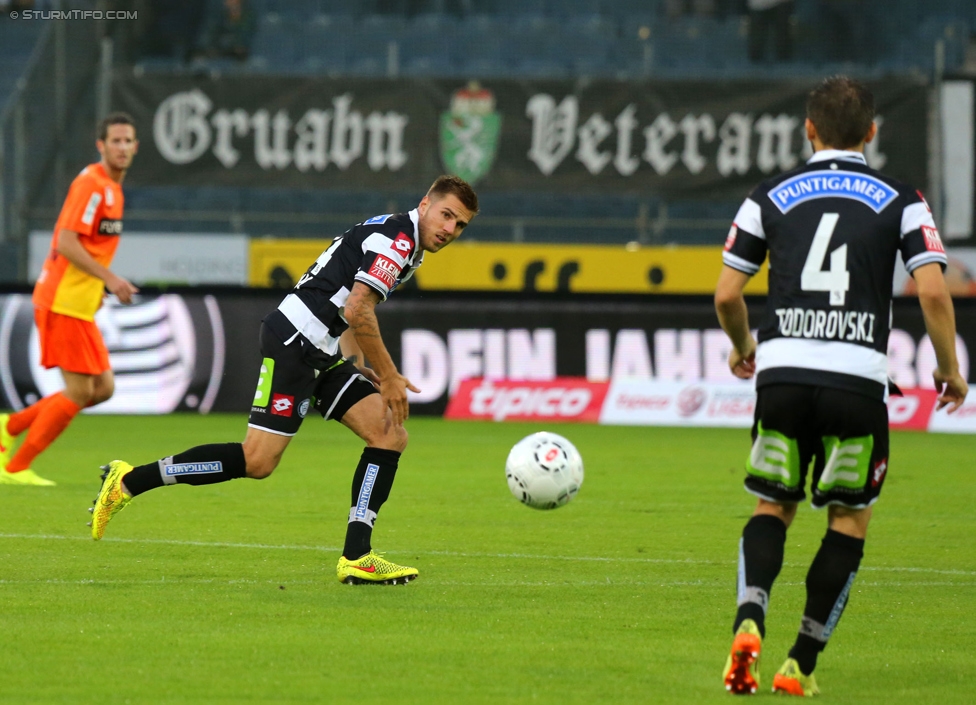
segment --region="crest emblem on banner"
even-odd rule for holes
[[[452,97],[449,110],[441,114],[440,122],[440,147],[442,161],[448,171],[473,184],[490,171],[497,153],[501,126],[501,116],[495,109],[495,98],[492,92],[472,82],[465,88],[457,90]]]

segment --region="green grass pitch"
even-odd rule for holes
[[[547,513],[522,506],[509,494],[502,469],[512,443],[543,426],[410,419],[411,439],[392,496],[380,515],[373,544],[392,559],[419,567],[421,578],[407,586],[345,586],[334,576],[360,443],[340,425],[308,421],[272,478],[206,487],[167,486],[138,498],[109,525],[105,541],[91,542],[85,524],[98,483],[97,465],[115,458],[144,463],[204,442],[240,440],[246,427],[244,416],[80,417],[34,467],[60,484],[52,489],[0,486],[0,702],[212,703],[309,702],[402,703],[729,703],[720,675],[731,637],[738,537],[754,503],[741,487],[747,431],[550,425],[578,445],[587,468],[580,495],[568,506]],[[971,703],[976,701],[976,518],[973,477],[976,441],[973,437],[894,433],[889,478],[877,509],[850,605],[817,669],[824,703]],[[804,574],[824,532],[825,514],[803,507],[789,535],[785,566],[772,595],[764,655],[762,699],[793,638],[804,602]]]

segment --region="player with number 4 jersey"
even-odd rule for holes
[[[805,130],[815,152],[806,165],[758,185],[739,209],[727,239],[715,300],[719,320],[734,346],[728,361],[733,374],[746,380],[755,376],[758,396],[744,486],[759,499],[754,514],[744,528],[739,546],[738,609],[733,625],[734,638],[723,676],[725,689],[738,694],[753,694],[759,686],[759,663],[770,591],[783,563],[787,531],[805,494],[809,469],[813,507],[827,508],[828,530],[806,576],[807,599],[797,639],[772,682],[773,690],[804,697],[819,692],[812,671],[846,606],[861,558],[868,524],[888,471],[887,347],[891,318],[892,280],[898,254],[916,283],[927,329],[939,363],[934,375],[940,408],[959,409],[969,391],[956,359],[954,312],[942,273],[948,261],[930,210],[920,192],[869,167],[864,157],[864,145],[877,137],[873,97],[864,85],[842,76],[825,80],[808,97]],[[769,257],[769,293],[756,344],[752,336],[742,289]]]
[[[921,193],[868,167],[862,152],[833,149],[818,150],[805,166],[759,185],[740,207],[726,242],[723,258],[725,266],[749,276],[756,273],[768,255],[770,276],[767,315],[760,328],[756,362],[758,387],[779,382],[802,382],[852,391],[884,400],[887,386],[887,344],[889,332],[893,273],[898,252],[909,274],[933,262],[944,268],[947,260],[932,214]]]

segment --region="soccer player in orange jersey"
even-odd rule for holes
[[[109,269],[121,235],[124,199],[121,184],[139,145],[131,116],[113,112],[99,123],[96,145],[102,160],[86,167],[72,183],[54,230],[51,249],[34,289],[35,321],[39,335],[43,367],[60,369],[66,388],[14,414],[0,414],[0,484],[47,486],[56,484],[37,475],[30,467],[36,457],[52,443],[82,409],[108,400],[114,393],[114,379],[106,346],[93,319],[106,289],[127,305],[139,289]],[[24,431],[28,433],[16,453],[12,453],[13,440]]]

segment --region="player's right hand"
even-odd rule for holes
[[[397,373],[392,376],[379,382],[380,393],[384,401],[392,411],[394,424],[400,426],[409,416],[409,405],[406,391],[420,392],[421,390],[416,387],[404,376]]]
[[[948,413],[953,413],[961,407],[968,393],[968,384],[957,370],[953,375],[947,375],[937,369],[932,373],[936,390],[939,394],[938,398],[937,411],[949,405]]]
[[[729,367],[735,377],[742,379],[751,379],[755,372],[756,366],[755,367],[756,344],[750,335],[748,348],[743,354],[733,347],[729,355]]]
[[[130,282],[123,278],[113,274],[112,279],[106,282],[106,287],[110,293],[116,296],[122,304],[131,304],[133,295],[138,293],[139,289]]]

